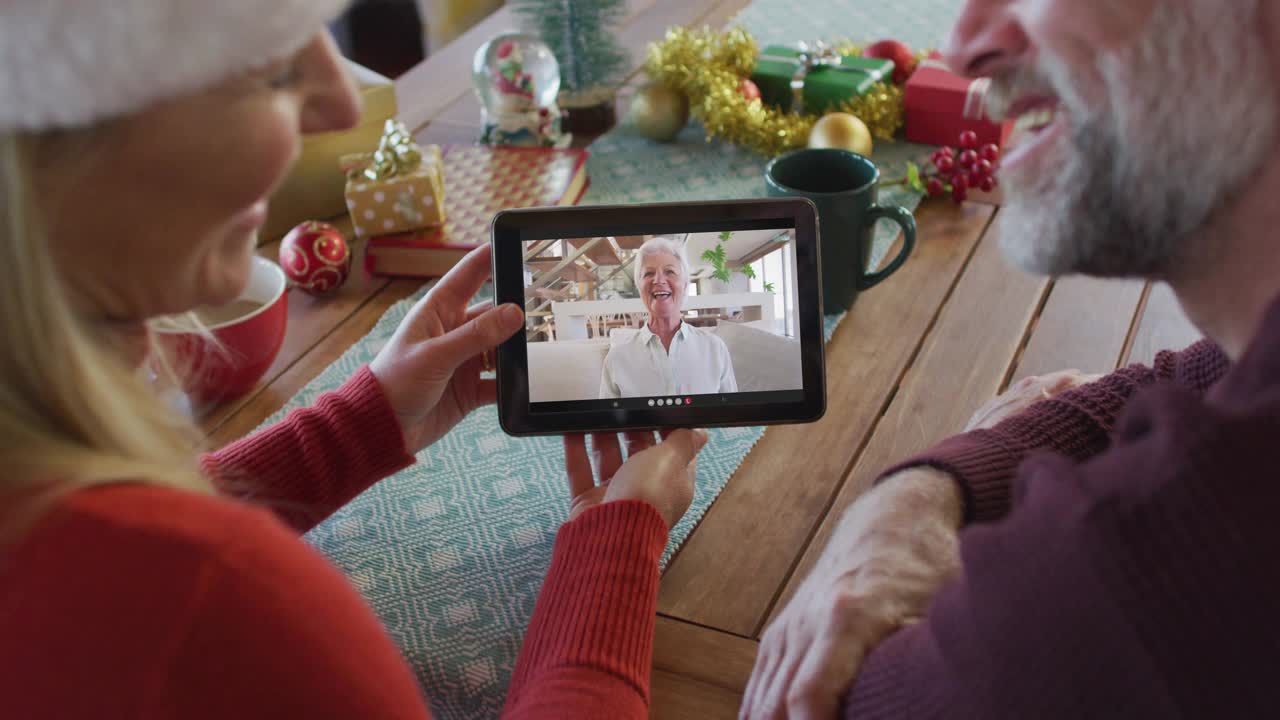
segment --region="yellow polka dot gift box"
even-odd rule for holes
[[[444,205],[445,194],[442,152],[437,145],[419,146],[414,142],[404,126],[389,119],[376,152],[343,156],[340,163],[347,176],[345,197],[356,235],[361,238],[442,226],[446,220]]]

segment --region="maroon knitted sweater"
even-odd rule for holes
[[[1020,464],[1034,453],[1047,450],[1083,463],[1107,449],[1119,415],[1137,391],[1150,385],[1170,383],[1199,396],[1225,375],[1230,361],[1213,342],[1202,340],[1180,352],[1160,352],[1151,368],[1137,364],[1117,371],[1093,383],[1040,402],[988,430],[978,430],[955,436],[881,474],[883,478],[908,467],[926,465],[948,472],[958,480],[965,494],[966,523],[984,523],[1001,519],[1009,512],[1012,488]]]
[[[1272,468],[1280,435],[1280,309],[1277,305],[1244,356],[1232,367],[1217,346],[1203,341],[1179,353],[1161,353],[1152,368],[1128,367],[1092,384],[1040,403],[993,428],[951,438],[897,468],[927,464],[953,474],[964,488],[970,525],[961,533],[962,574],[939,593],[926,619],[891,636],[868,658],[844,703],[849,718],[916,718],[1271,717],[1280,712],[1280,619],[1280,487]]]

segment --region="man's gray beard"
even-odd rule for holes
[[[1059,171],[1005,187],[1006,201],[997,218],[1001,245],[1009,259],[1031,272],[1053,275],[1080,273],[1109,277],[1134,276],[1161,278],[1186,255],[1198,229],[1259,169],[1275,139],[1278,103],[1265,50],[1252,25],[1257,15],[1255,1],[1226,13],[1210,0],[1202,1],[1189,11],[1158,3],[1147,30],[1135,47],[1102,62],[1110,114],[1089,113],[1069,89],[1077,86],[1057,67],[1053,79],[1070,122],[1069,153]]]

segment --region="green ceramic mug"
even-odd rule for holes
[[[850,308],[860,291],[869,289],[887,278],[900,268],[913,250],[916,242],[916,223],[911,213],[902,207],[877,205],[879,170],[871,160],[850,151],[834,149],[801,149],[781,156],[771,161],[765,170],[769,197],[806,197],[817,205],[819,217],[824,312],[835,314]],[[901,226],[905,238],[900,253],[886,266],[877,272],[867,272],[867,266],[874,226],[881,219],[892,220]]]

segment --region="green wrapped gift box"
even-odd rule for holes
[[[782,46],[767,46],[757,60],[756,67],[751,79],[758,86],[763,102],[788,110],[792,109],[794,97],[792,82],[799,77],[803,79],[803,111],[812,114],[823,114],[854,98],[868,93],[877,81],[890,81],[895,65],[889,60],[840,55],[828,48],[805,50]]]

